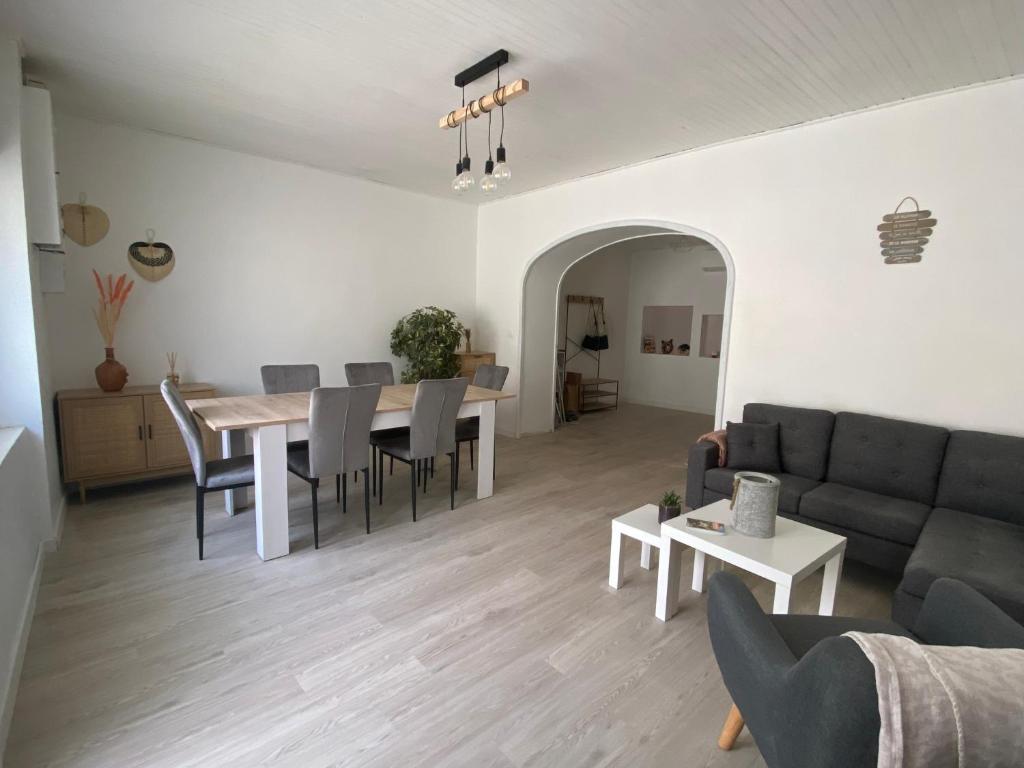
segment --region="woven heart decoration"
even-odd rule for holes
[[[151,282],[156,282],[167,276],[174,268],[175,258],[173,250],[168,244],[161,242],[154,242],[155,232],[147,229],[147,241],[140,241],[130,244],[128,251],[128,260],[135,271],[144,279]]]

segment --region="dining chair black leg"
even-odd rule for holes
[[[474,440],[469,440],[470,459],[471,471],[475,469],[474,464]]]
[[[377,472],[379,500],[379,505],[382,505],[383,501],[383,460],[384,456],[383,451],[378,449],[378,472]]]
[[[394,467],[394,457],[390,457],[390,462],[389,475],[393,475]]]
[[[342,477],[341,502],[342,510],[342,514],[347,514],[347,475],[343,473]]]
[[[353,475],[354,483],[358,483],[358,471],[353,471]]]
[[[368,535],[370,532],[370,495],[369,468],[363,470],[364,476],[364,503],[365,513],[366,531]]]
[[[455,452],[456,481],[456,485],[458,486],[458,469],[460,462],[460,443],[456,441]]]
[[[456,457],[454,452],[449,454],[451,461],[450,492],[450,509],[454,510],[457,469]]]
[[[318,479],[313,479],[310,483],[311,487],[314,542],[315,549],[319,548],[318,525]]]
[[[410,465],[410,478],[412,513],[413,521],[416,522],[416,500],[418,480],[419,464],[419,460],[413,459]]]
[[[341,500],[341,474],[336,475],[336,499],[339,504]]]
[[[430,476],[432,480],[434,478],[435,462],[435,458],[431,457],[429,461],[430,461]]]
[[[196,486],[196,528],[198,543],[198,548],[199,560],[202,561],[204,556],[204,509],[205,491],[201,486]]]
[[[423,493],[426,494],[427,490],[427,485],[429,465],[429,459],[422,459],[421,462],[423,466]]]

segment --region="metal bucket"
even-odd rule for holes
[[[775,527],[781,483],[776,477],[762,473],[742,471],[734,473],[733,492],[730,507],[733,511],[733,528],[738,532],[749,536],[761,538],[772,538],[775,534]]]

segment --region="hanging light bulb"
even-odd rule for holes
[[[485,172],[480,184],[480,188],[485,194],[489,194],[495,191],[498,187],[498,183],[495,179],[493,174],[494,168],[494,160],[488,159],[485,164]]]
[[[471,162],[470,157],[467,155],[462,158],[462,172],[459,177],[461,180],[461,186],[463,191],[471,189],[475,184],[475,180],[471,173]]]
[[[461,181],[462,165],[460,160],[456,165],[455,177],[453,179],[451,185],[452,190],[457,193],[460,193],[464,191]]]
[[[511,178],[511,170],[506,160],[506,148],[500,144],[496,151],[497,162],[493,171],[493,176],[495,181],[502,184],[507,183]]]

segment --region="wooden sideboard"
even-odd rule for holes
[[[478,366],[487,364],[492,365],[496,365],[496,356],[494,352],[455,352],[460,362],[460,368],[458,376],[472,379]]]
[[[108,393],[98,389],[61,390],[56,393],[62,476],[64,483],[77,482],[80,498],[84,504],[86,485],[112,484],[192,472],[185,445],[173,417],[160,394],[158,386],[129,386],[116,393]],[[210,384],[182,384],[179,389],[187,399],[210,398],[217,394]],[[213,431],[202,425],[207,458],[220,458],[220,441]]]

